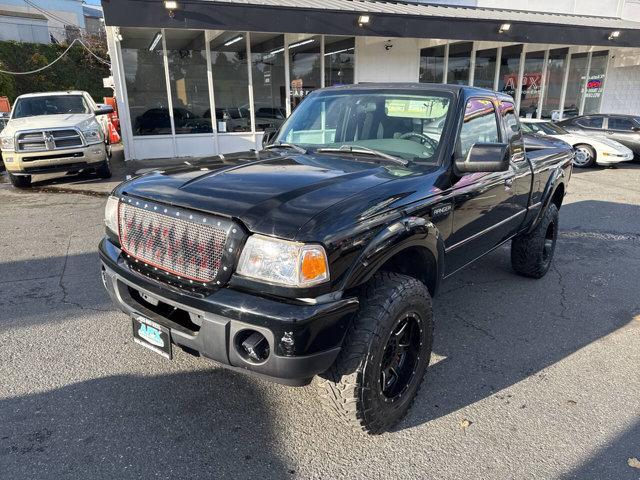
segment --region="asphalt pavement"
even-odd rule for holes
[[[422,389],[410,413],[394,432],[374,437],[352,432],[323,411],[312,386],[303,388],[285,387],[226,370],[213,363],[178,352],[171,362],[133,343],[129,318],[114,309],[101,285],[96,247],[101,235],[104,197],[37,190],[22,192],[0,183],[0,479],[208,479],[239,478],[550,479],[639,480],[640,455],[640,163],[617,168],[575,171],[561,215],[561,231],[553,268],[541,281],[516,277],[510,269],[508,248],[501,248],[445,283],[435,302],[436,333],[433,360]]]

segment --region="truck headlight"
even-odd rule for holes
[[[6,136],[4,137],[0,137],[0,149],[6,151],[14,151],[14,137],[12,136]]]
[[[313,244],[306,244],[277,239],[259,235],[252,235],[248,239],[241,254],[237,271],[238,274],[260,280],[292,287],[306,287],[318,284],[330,279],[326,252],[322,246]]]
[[[91,144],[101,143],[103,141],[102,137],[102,133],[100,128],[93,128],[82,131],[86,144],[90,145]]]
[[[118,237],[119,231],[118,220],[118,216],[119,198],[112,196],[110,196],[107,201],[105,209],[105,215],[104,220],[106,228]]]

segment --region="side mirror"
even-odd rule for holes
[[[114,111],[113,107],[112,107],[108,105],[103,105],[105,106],[101,106],[97,109],[93,111],[96,116],[103,115],[113,113]]]
[[[272,143],[272,142],[275,138],[277,135],[278,129],[277,129],[273,127],[267,127],[264,131],[263,137],[262,140],[262,146],[264,147]]]
[[[632,131],[636,132],[636,133],[640,132],[640,127],[636,126],[632,128]]]
[[[505,143],[476,143],[470,150],[465,159],[456,160],[455,165],[459,172],[463,173],[486,172],[494,172],[507,171],[509,168],[509,145]]]

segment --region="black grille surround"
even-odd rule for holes
[[[200,212],[121,195],[118,209],[119,229],[119,240],[122,250],[122,257],[131,269],[152,279],[188,291],[201,294],[220,288],[228,282],[238,262],[239,254],[247,236],[244,230],[232,220]]]

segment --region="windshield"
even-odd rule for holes
[[[84,99],[81,95],[52,95],[50,96],[43,96],[23,98],[18,99],[14,107],[12,118],[20,118],[43,115],[91,113]]]
[[[560,135],[569,134],[566,130],[559,126],[550,122],[524,122],[523,126],[526,131],[534,133],[541,133],[549,135]]]
[[[329,92],[309,97],[301,103],[283,127],[276,141],[315,149],[337,149],[344,146],[361,147],[374,150],[410,161],[436,161],[440,147],[444,127],[449,114],[451,99],[449,95],[435,92],[415,93],[393,92],[351,91],[349,92]]]

